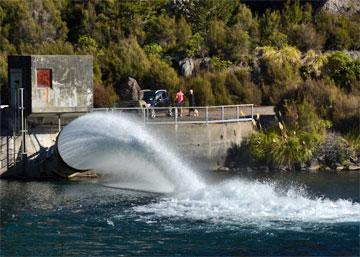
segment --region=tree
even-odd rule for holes
[[[154,17],[147,22],[145,26],[146,40],[144,41],[148,44],[152,43],[156,43],[160,45],[165,51],[171,48],[175,47],[176,41],[176,37],[177,29],[175,21],[175,18],[171,18],[168,16],[163,14],[157,17]]]
[[[201,75],[197,75],[192,81],[191,85],[194,92],[195,98],[196,96],[197,105],[201,106],[205,106],[214,105],[215,103],[215,99],[213,94],[211,85],[210,81],[206,79]]]
[[[234,22],[233,23],[238,25],[241,29],[249,33],[250,39],[253,44],[257,44],[259,41],[260,34],[259,29],[259,22],[257,18],[258,17],[253,17],[253,15],[250,9],[244,4],[239,4],[237,12],[234,18]]]
[[[341,51],[337,51],[329,55],[327,64],[324,66],[325,74],[326,74],[335,81],[336,84],[342,88],[343,88],[350,92],[354,88],[355,88],[357,83],[358,85],[360,81],[360,60],[353,61],[349,55]],[[357,88],[359,89],[359,85]]]
[[[111,46],[107,49],[104,49],[104,55],[100,57],[101,70],[102,74],[102,79],[106,84],[110,84],[115,85],[119,84],[125,79],[130,76],[135,78],[140,81],[148,71],[150,66],[149,60],[143,50],[134,38],[128,38],[130,39],[123,40],[118,44],[109,45]]]
[[[169,64],[155,56],[149,56],[149,60],[150,64],[149,69],[142,80],[142,84],[145,88],[154,89],[167,89],[171,94],[175,93],[177,88],[179,87],[180,81],[178,77],[176,72]]]
[[[216,19],[221,20],[226,24],[231,18],[236,6],[236,1],[232,0],[209,0],[205,1],[201,0],[192,0],[189,11],[189,19],[193,27],[193,32],[199,32],[206,35],[208,23]]]
[[[349,19],[346,15],[335,14],[328,12],[323,11],[318,14],[316,18],[316,22],[317,30],[322,33],[325,40],[325,50],[335,50],[350,49],[352,45],[353,40],[352,39],[352,35],[349,33],[352,26],[352,24]],[[359,42],[359,39],[355,39],[355,41]],[[359,26],[357,22],[357,27]]]

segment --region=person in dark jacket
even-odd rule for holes
[[[195,108],[196,105],[195,98],[194,94],[192,89],[190,89],[189,94],[189,112],[188,116],[192,117],[191,116],[191,114],[192,112],[194,117],[198,115],[195,114],[197,114],[197,110]]]

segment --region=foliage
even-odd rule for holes
[[[160,56],[163,51],[163,49],[159,44],[153,43],[152,44],[146,45],[143,47],[145,53],[149,56],[151,56],[160,57]]]
[[[186,47],[186,55],[187,57],[202,56],[204,53],[204,39],[201,35],[200,33],[195,33],[195,34],[191,36],[185,41]]]
[[[234,103],[246,103],[261,104],[261,100],[262,96],[261,91],[258,86],[254,84],[251,80],[251,71],[246,68],[242,68],[232,72],[230,71],[227,75],[226,79],[225,84],[229,91],[232,97]]]
[[[107,67],[107,69],[102,70],[102,79],[108,82],[109,84],[116,85],[129,76],[133,77],[139,80],[141,80],[147,72],[149,70],[150,64],[148,59],[142,48],[138,45],[137,41],[133,38],[128,39],[120,41],[119,45],[113,45],[109,48],[104,50],[104,54],[101,58],[102,67]]]
[[[296,165],[306,162],[312,158],[316,152],[320,143],[323,141],[324,135],[324,129],[329,128],[329,124],[327,121],[320,119],[314,110],[314,107],[309,103],[305,101],[299,103],[286,103],[284,107],[285,121],[284,125],[278,129],[272,128],[274,129],[268,131],[258,132],[252,135],[249,140],[250,150],[254,158],[260,161],[279,166],[286,166],[289,168],[294,169]]]
[[[175,18],[172,18],[166,15],[162,14],[163,15],[153,17],[147,22],[145,26],[146,32],[146,38],[145,42],[149,44],[154,43],[159,44],[162,48],[166,50],[175,47],[176,43],[176,33],[177,27],[175,22]]]
[[[229,68],[232,64],[232,62],[228,60],[221,60],[219,57],[215,56],[211,58],[211,62],[212,70],[217,71],[222,71]]]
[[[318,146],[322,139],[319,134],[312,132],[304,132],[296,133],[296,131],[292,131],[288,134],[280,134],[274,130],[269,132],[256,132],[251,135],[249,139],[249,147],[251,155],[258,161],[278,166],[286,166],[291,169],[295,169],[295,165],[304,163],[312,158],[316,152]]]
[[[343,137],[349,142],[349,143],[352,147],[358,151],[360,151],[360,134],[359,130],[354,130],[349,132]]]
[[[178,76],[176,72],[169,64],[155,56],[150,56],[149,59],[150,65],[149,69],[144,76],[142,81],[142,85],[146,88],[153,89],[167,89],[171,94],[176,92],[180,82]]]
[[[337,85],[349,91],[356,88],[360,89],[358,85],[360,82],[360,59],[353,61],[350,56],[345,53],[340,51],[337,51],[329,55],[327,63],[324,68],[326,73],[334,80]]]
[[[360,41],[359,37],[353,37],[360,34],[359,22],[359,18],[357,17],[352,18],[345,15],[331,13],[329,12],[320,12],[316,18],[316,26],[318,31],[322,33],[325,40],[325,49],[334,50],[340,50],[345,49],[354,48],[354,46],[358,46]]]
[[[117,102],[119,98],[114,89],[112,86],[105,86],[101,84],[95,84],[94,87],[94,106],[95,108],[99,108],[113,106],[115,102]]]
[[[288,34],[289,42],[290,44],[295,46],[300,50],[304,52],[305,51],[314,50],[318,51],[322,50],[324,43],[324,39],[323,35],[319,34],[316,30],[315,26],[310,23],[302,23],[300,24],[295,24],[291,26],[288,30]]]
[[[312,78],[315,79],[320,77],[322,69],[324,65],[327,61],[327,54],[316,54],[314,50],[309,50],[305,55],[302,60],[303,65],[301,66],[300,71],[301,74],[304,79]]]
[[[197,75],[192,81],[191,86],[194,91],[194,93],[196,100],[197,105],[201,106],[214,105],[215,103],[215,99],[212,90],[211,84],[209,80],[205,79],[203,75]]]
[[[278,83],[282,81],[292,80],[295,81],[299,79],[299,68],[301,64],[301,54],[299,50],[293,47],[286,46],[278,50],[278,49],[271,47],[265,47],[257,48],[260,58],[260,62],[263,68],[262,72],[264,81],[268,84]]]

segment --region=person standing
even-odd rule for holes
[[[176,94],[175,101],[177,109],[178,107],[179,112],[179,116],[182,117],[182,107],[185,101],[185,98],[183,93],[181,89],[179,87],[179,89]]]
[[[195,97],[192,89],[190,89],[189,92],[189,112],[188,116],[191,117],[191,113],[193,113],[194,118],[196,116],[195,113]]]

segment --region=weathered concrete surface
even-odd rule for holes
[[[149,128],[157,132],[155,136],[159,136],[168,143],[174,145],[178,156],[188,163],[198,168],[209,169],[215,169],[223,166],[226,158],[228,149],[235,144],[240,144],[252,131],[252,125],[251,121],[234,123],[204,124],[155,125],[149,125]],[[27,156],[26,161],[21,161],[21,137],[1,137],[2,142],[4,140],[8,142],[7,147],[1,157],[6,159],[9,151],[14,158],[10,158],[10,163],[2,168],[0,174],[3,177],[9,177],[33,179],[38,179],[62,177],[66,178],[74,172],[66,167],[58,155],[54,147],[58,133],[58,127],[44,124],[41,126],[33,127],[26,136],[26,152]],[[15,141],[16,149],[10,149],[13,142]]]
[[[185,162],[189,162],[194,166],[201,168],[212,169],[216,169],[223,166],[226,159],[228,149],[236,144],[239,145],[243,140],[249,136],[253,129],[251,121],[243,121],[245,122],[229,123],[201,124],[180,124],[176,126],[172,125],[156,125],[151,128],[161,132],[158,134],[164,134],[163,138],[167,138],[169,143],[175,144],[178,154]]]
[[[87,112],[93,107],[93,57],[85,55],[34,55],[30,56],[8,56],[9,77],[9,81],[11,97],[11,104],[13,108],[17,104],[13,101],[16,97],[16,87],[23,87],[24,91],[25,109],[27,114],[34,113],[45,113],[78,112]],[[51,70],[51,87],[37,87],[37,69],[47,69]],[[14,84],[18,80],[20,80],[19,86]],[[16,80],[12,78],[16,76]]]

